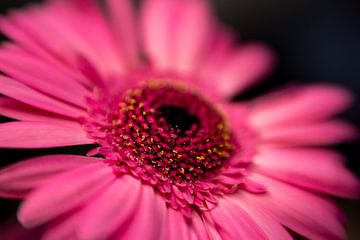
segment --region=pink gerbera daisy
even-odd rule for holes
[[[42,5],[35,5],[21,11],[15,11],[0,20],[0,29],[15,42],[7,43],[0,48],[0,69],[4,74],[0,79],[0,91],[4,96],[0,103],[0,114],[18,120],[0,124],[0,148],[44,148],[90,144],[96,144],[87,156],[71,155],[51,155],[38,157],[19,162],[0,171],[0,196],[24,200],[18,212],[19,222],[27,228],[41,227],[41,238],[50,240],[63,239],[274,239],[292,239],[285,227],[311,239],[344,239],[342,214],[324,194],[355,198],[359,193],[358,181],[343,165],[343,159],[338,154],[319,147],[351,139],[356,131],[343,121],[329,119],[349,105],[351,98],[345,90],[332,86],[322,85],[293,87],[250,102],[230,102],[231,96],[257,82],[270,70],[274,62],[271,52],[265,47],[256,43],[236,45],[232,34],[214,20],[207,2],[202,0],[145,0],[137,18],[129,0],[107,0],[101,9],[95,0],[50,0]]]

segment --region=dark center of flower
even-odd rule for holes
[[[130,90],[114,101],[111,113],[108,114],[108,120],[111,124],[109,134],[111,145],[123,156],[115,163],[119,166],[126,167],[130,171],[148,181],[176,182],[193,181],[203,178],[206,174],[219,168],[233,153],[235,142],[222,116],[215,107],[196,94],[191,92],[186,89],[159,83],[160,84],[145,85],[136,89]]]
[[[163,106],[158,109],[160,118],[164,118],[169,125],[173,128],[181,130],[180,131],[180,133],[186,133],[184,132],[191,129],[191,128],[194,124],[198,124],[198,120],[196,117],[189,114],[186,109],[181,108],[173,106]]]

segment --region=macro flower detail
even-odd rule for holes
[[[0,100],[0,114],[15,120],[0,124],[0,147],[34,149],[93,144],[87,155],[58,154],[34,157],[14,164],[0,170],[0,196],[23,200],[18,212],[18,221],[29,230],[27,239],[87,239],[292,239],[287,228],[311,239],[344,239],[345,235],[341,212],[325,195],[351,198],[359,196],[359,182],[344,166],[344,160],[340,155],[324,146],[350,140],[356,136],[356,131],[350,124],[332,118],[351,104],[351,95],[344,89],[328,85],[295,86],[249,101],[231,101],[233,96],[260,81],[271,71],[275,60],[271,51],[259,43],[238,43],[231,32],[216,21],[206,0],[145,0],[137,12],[129,0],[104,0],[101,6],[96,0],[49,0],[42,4],[15,11],[0,19],[0,30],[14,42],[4,43],[0,49],[0,93],[4,95]],[[19,231],[23,237],[27,232]]]

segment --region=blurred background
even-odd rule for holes
[[[360,1],[356,0],[256,0],[212,0],[217,14],[221,21],[230,26],[238,33],[239,40],[248,41],[255,40],[265,42],[277,52],[279,61],[276,71],[262,84],[238,96],[238,99],[250,99],[260,94],[264,94],[285,84],[296,83],[310,83],[319,82],[334,83],[349,88],[357,98],[351,109],[344,113],[343,117],[360,127],[360,62]],[[56,152],[75,153],[86,151],[86,149],[73,147],[48,150],[0,150],[1,161],[0,165],[5,165],[11,162],[31,156]],[[360,200],[337,200],[345,211],[348,218],[348,232],[350,240],[360,239]],[[360,177],[360,143],[358,142],[336,146],[338,150],[344,153],[348,159],[348,167]],[[18,202],[0,199],[0,223],[5,221],[8,217],[14,216]],[[33,0],[0,1],[0,13],[3,14],[10,9],[20,7],[33,2],[42,2]],[[7,121],[3,117],[1,121]],[[5,39],[2,35],[1,40]]]

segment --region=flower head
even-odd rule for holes
[[[89,144],[95,144],[87,156],[73,155],[49,155],[32,158],[0,170],[0,197],[24,199],[17,216],[21,224],[28,228],[42,227],[36,234],[46,239],[292,239],[285,227],[312,239],[344,239],[340,210],[322,195],[326,194],[344,197],[357,197],[359,192],[358,180],[343,166],[342,156],[319,147],[351,139],[356,131],[348,124],[331,118],[350,104],[351,96],[345,90],[332,86],[322,85],[293,87],[249,102],[231,102],[231,97],[262,79],[270,70],[274,61],[271,51],[259,43],[237,45],[231,32],[216,22],[206,0],[145,0],[137,16],[129,0],[105,0],[105,8],[101,8],[95,0],[50,0],[42,4],[13,12],[0,20],[0,29],[15,42],[3,44],[0,50],[1,92],[0,114],[18,120],[0,124],[0,148],[43,148]]]

